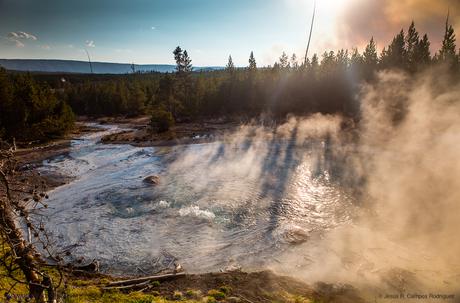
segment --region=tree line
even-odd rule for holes
[[[41,87],[32,90],[40,96],[28,99],[47,99],[46,113],[38,105],[46,102],[25,101],[24,96],[17,93],[7,93],[11,88],[2,88],[1,92],[16,100],[31,112],[40,112],[38,116],[23,112],[19,123],[11,120],[11,112],[16,106],[4,112],[3,107],[9,103],[0,97],[2,113],[0,128],[3,134],[11,135],[23,127],[37,127],[43,121],[58,121],[50,134],[42,130],[38,134],[49,135],[67,129],[70,119],[58,118],[70,116],[67,103],[77,115],[107,116],[151,114],[152,126],[159,131],[167,130],[176,121],[185,121],[210,117],[226,116],[248,119],[264,113],[281,119],[290,113],[301,115],[316,113],[333,114],[338,113],[359,120],[360,106],[356,96],[363,81],[373,82],[377,71],[391,69],[398,69],[414,74],[436,65],[446,65],[453,77],[458,78],[460,69],[460,53],[457,48],[454,29],[447,19],[441,48],[434,56],[430,52],[430,41],[427,34],[419,34],[413,21],[406,32],[403,28],[379,54],[373,37],[361,53],[357,48],[351,50],[327,51],[320,56],[316,54],[301,61],[295,54],[289,56],[284,52],[273,66],[258,67],[255,55],[251,51],[246,68],[236,68],[231,55],[224,70],[194,72],[191,58],[187,52],[178,46],[172,53],[176,62],[176,72],[163,74],[135,72],[123,75],[34,75],[35,81],[28,77],[29,86],[37,86],[37,82],[51,86],[55,91]],[[23,81],[24,76],[6,76],[4,72],[3,79],[10,81]],[[0,86],[17,87],[22,85],[11,85],[0,79]],[[46,120],[45,115],[53,118]]]
[[[45,141],[54,138],[60,137],[73,127],[74,120],[74,113],[68,104],[57,97],[53,89],[46,85],[38,83],[31,75],[25,74],[15,74],[7,73],[4,69],[0,68],[0,139],[10,139],[14,138],[20,141],[33,140],[40,140]]]
[[[180,54],[182,50],[178,47],[174,52],[177,65],[176,75],[165,75],[160,80],[156,97],[152,106],[166,110],[176,119],[187,117],[232,115],[240,117],[253,117],[263,113],[269,113],[275,118],[282,118],[291,113],[302,115],[319,112],[326,114],[338,113],[356,119],[360,117],[360,107],[356,96],[362,81],[373,81],[378,70],[399,69],[412,74],[420,72],[434,65],[445,65],[454,77],[459,77],[460,57],[457,49],[454,30],[447,20],[441,49],[434,56],[430,52],[430,42],[427,34],[420,35],[412,21],[406,33],[403,28],[379,54],[375,42],[372,37],[362,53],[356,49],[324,52],[321,57],[315,55],[300,62],[295,54],[289,56],[284,52],[273,66],[258,68],[256,59],[252,51],[249,57],[247,68],[236,68],[230,55],[225,70],[208,73],[192,73],[191,61],[184,50],[182,61]],[[189,68],[182,68],[185,64]]]

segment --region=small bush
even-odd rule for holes
[[[230,294],[232,289],[230,288],[232,287],[224,285],[220,287],[219,290],[225,294],[228,295]]]
[[[221,300],[225,299],[226,295],[225,293],[219,290],[213,290],[215,289],[211,290],[208,293],[209,296],[213,297],[217,300]]]
[[[154,287],[159,287],[160,286],[160,282],[158,281],[154,281],[150,284]]]
[[[174,291],[173,295],[173,299],[176,300],[181,300],[183,299],[183,295],[182,292],[178,291]]]
[[[210,296],[209,295],[206,299],[206,302],[209,303],[217,303],[217,301],[214,297]]]
[[[171,113],[163,109],[157,109],[152,112],[150,124],[152,129],[157,132],[160,133],[168,131],[175,123],[174,119]]]
[[[188,298],[192,298],[196,299],[200,297],[201,296],[201,292],[198,290],[187,290],[186,293],[185,293]]]

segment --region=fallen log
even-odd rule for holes
[[[129,290],[141,288],[145,288],[144,287],[149,285],[150,283],[150,281],[146,281],[141,283],[136,284],[119,286],[107,286],[100,288],[103,290],[113,290],[115,289],[120,290]]]
[[[107,287],[119,286],[137,284],[144,282],[157,281],[162,281],[169,280],[184,276],[187,275],[183,272],[179,273],[176,273],[160,275],[143,277],[133,279],[118,281],[108,283]]]

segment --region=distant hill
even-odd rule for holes
[[[44,72],[84,73],[91,73],[89,63],[85,61],[63,60],[33,59],[0,59],[0,66],[4,67],[5,69],[19,71]],[[131,64],[99,62],[92,62],[93,72],[97,74],[123,74],[132,72],[131,68]],[[135,70],[143,72],[160,72],[164,73],[168,72],[172,72],[176,69],[174,65],[155,64],[149,65],[135,65]],[[222,67],[195,67],[194,71],[209,71],[222,69]]]

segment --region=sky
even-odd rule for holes
[[[174,64],[172,52],[178,44],[189,53],[195,66],[224,66],[231,54],[236,66],[246,66],[250,52],[254,51],[258,65],[272,65],[284,51],[290,55],[295,52],[298,57],[304,57],[314,0],[80,0],[76,1],[54,0],[0,0],[0,58],[60,59],[87,60],[85,50],[89,52],[93,61],[145,64]],[[422,30],[428,32],[433,43],[434,50],[439,46],[447,13],[450,9],[452,23],[458,28],[457,17],[460,10],[460,0],[317,0],[317,15],[312,41],[312,53],[356,46],[362,48],[372,35],[376,37],[379,48],[389,43],[391,37],[403,27],[407,27],[413,18]]]

